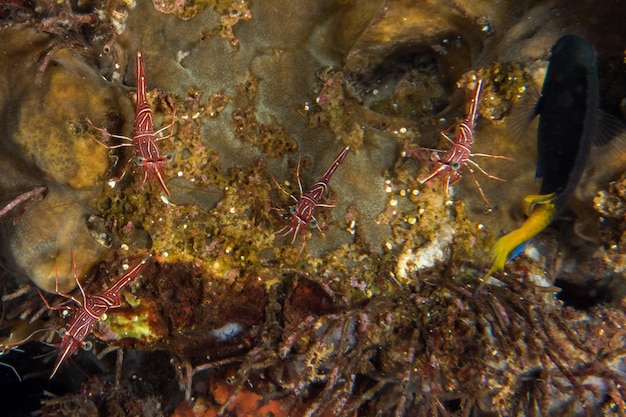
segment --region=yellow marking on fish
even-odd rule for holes
[[[530,204],[532,212],[529,217],[522,226],[500,238],[495,244],[492,250],[493,265],[484,280],[485,283],[493,273],[504,269],[504,266],[511,254],[515,249],[535,236],[548,226],[553,219],[556,208],[554,201],[554,197],[555,193],[544,195],[530,195],[525,197],[524,201]]]
[[[543,195],[529,195],[524,198],[524,202],[529,205],[528,215],[532,215],[531,214],[534,210],[534,209],[537,204],[541,204],[550,203],[554,197],[555,193]]]

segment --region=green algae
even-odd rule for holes
[[[490,67],[482,68],[476,72],[476,77],[483,79],[488,80],[489,84],[484,84],[483,104],[480,110],[480,115],[490,120],[500,120],[511,111],[513,104],[517,102],[527,91],[532,82],[529,71],[522,65],[518,63],[508,63],[494,62]]]
[[[166,329],[162,323],[157,322],[159,315],[155,313],[156,307],[153,303],[150,309],[140,302],[131,309],[133,310],[124,309],[124,311],[118,310],[113,310],[102,317],[98,324],[98,328],[96,334],[103,340],[119,340],[129,338],[141,343],[151,343],[166,336]]]

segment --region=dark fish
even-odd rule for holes
[[[552,47],[552,54],[536,111],[540,116],[537,135],[538,153],[539,157],[536,177],[543,179],[539,194],[544,195],[555,193],[556,197],[561,203],[556,205],[562,210],[569,200],[580,179],[589,156],[592,144],[596,141],[597,125],[599,117],[599,83],[595,52],[589,41],[574,35],[565,35]]]
[[[590,154],[592,144],[605,144],[608,140],[598,135],[599,103],[599,82],[595,50],[588,41],[575,35],[565,35],[552,48],[552,52],[540,98],[535,107],[535,115],[540,115],[537,135],[538,155],[537,178],[543,178],[539,195],[526,196],[525,200],[532,205],[532,211],[529,217],[521,227],[500,238],[493,247],[492,252],[494,263],[488,275],[503,269],[506,261],[517,254],[529,240],[548,226],[565,208],[571,198],[580,179]]]

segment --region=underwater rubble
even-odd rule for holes
[[[599,416],[626,416],[626,249],[626,151],[617,144],[595,149],[569,209],[485,284],[495,241],[524,222],[523,196],[536,194],[536,125],[516,138],[512,118],[531,90],[541,87],[553,43],[567,32],[586,37],[596,47],[603,90],[602,107],[617,117],[625,117],[624,40],[618,5],[598,6],[592,2],[436,1],[381,0],[340,2],[327,0],[305,5],[287,1],[103,0],[46,2],[10,1],[0,3],[2,121],[4,127],[0,209],[2,284],[0,408],[9,415],[74,416]],[[133,130],[136,86],[133,57],[140,50],[145,62],[147,93],[155,130],[164,129],[157,143],[161,153],[173,156],[163,167],[169,197],[155,180],[144,181],[145,167],[125,140]],[[479,79],[483,82],[472,151],[514,159],[473,158],[480,168],[473,173],[460,166],[461,180],[445,192],[445,180],[419,181],[434,170],[440,154],[451,146],[441,132],[454,139]],[[137,261],[152,255],[139,275],[126,284],[119,306],[111,301],[84,340],[75,340],[68,319],[91,304]],[[323,199],[313,202],[314,220],[295,205],[332,164],[334,156],[349,145],[350,151],[336,168]],[[51,376],[61,341],[70,338],[82,347]],[[296,214],[304,216],[308,226],[295,235],[282,232]],[[484,176],[482,170],[507,182]]]

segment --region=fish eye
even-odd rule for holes
[[[67,332],[66,328],[60,328],[58,331],[58,333],[60,337],[64,337],[65,336]]]
[[[438,152],[434,151],[432,152],[431,152],[429,157],[430,161],[434,162],[438,162],[440,158]]]
[[[166,156],[166,161],[169,163],[173,161],[174,157],[172,153],[167,153]]]
[[[143,156],[138,156],[136,161],[138,166],[141,167],[144,165],[145,158],[141,157]]]
[[[457,161],[455,161],[450,164],[450,168],[455,171],[457,171],[460,167],[460,163]]]
[[[310,223],[309,227],[312,229],[314,229],[318,227],[318,223],[317,219],[313,218]]]
[[[295,214],[296,210],[297,210],[297,206],[295,205],[291,205],[293,206],[290,206],[289,210],[290,214]]]
[[[82,349],[86,351],[90,351],[93,347],[93,343],[90,341],[85,341],[82,346]]]

